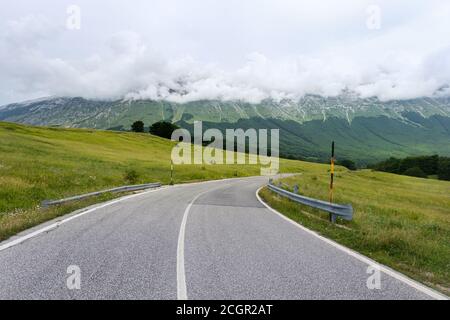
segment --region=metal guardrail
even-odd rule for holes
[[[330,213],[330,221],[334,223],[336,221],[336,217],[338,216],[346,220],[352,220],[353,214],[353,209],[352,205],[344,205],[332,203],[300,195],[286,190],[273,184],[272,182],[269,182],[268,187],[271,190],[293,201],[321,210],[325,211]]]
[[[81,195],[74,196],[58,200],[45,200],[41,202],[41,206],[44,207],[61,204],[72,201],[85,199],[86,198],[103,194],[108,193],[128,192],[133,191],[145,190],[145,189],[161,187],[161,183],[153,183],[138,185],[124,186],[110,189],[96,192],[89,193]]]

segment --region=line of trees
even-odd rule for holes
[[[171,138],[173,131],[174,131],[179,128],[178,126],[170,122],[164,121],[158,121],[150,126],[149,129],[149,133],[158,136],[169,139]],[[144,122],[139,120],[140,121],[135,121],[131,126],[131,131],[139,133],[141,133],[145,132],[145,126]]]
[[[417,177],[426,178],[430,176],[437,176],[441,180],[446,180],[450,181],[450,157],[443,157],[436,155],[428,156],[409,157],[402,159],[392,157],[384,161],[375,164],[367,167],[375,170]]]

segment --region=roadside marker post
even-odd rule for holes
[[[335,154],[335,143],[336,142],[332,141],[331,152],[330,171],[330,178],[329,197],[329,202],[332,203],[333,201],[333,194],[334,174]],[[337,222],[336,221],[336,217],[335,215],[330,213],[330,221],[333,223]]]
[[[171,160],[171,166],[170,181],[170,185],[171,185],[175,184],[173,182],[173,171],[174,169],[173,160]]]

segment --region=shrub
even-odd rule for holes
[[[132,169],[130,169],[125,172],[125,174],[124,179],[129,183],[133,184],[137,182],[139,176],[136,170]]]
[[[416,166],[417,167],[414,167],[410,168],[405,171],[404,171],[403,175],[411,176],[413,177],[426,178],[427,176],[423,171],[423,170]]]
[[[357,168],[355,162],[352,162],[354,161],[348,159],[344,159],[344,160],[337,161],[337,164],[345,167],[350,170],[356,170]]]

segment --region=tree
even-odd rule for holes
[[[351,160],[347,159],[342,159],[344,160],[337,161],[337,164],[345,167],[350,170],[356,170],[357,168],[355,162]]]
[[[438,178],[441,180],[446,180],[450,181],[450,158],[446,157],[440,157],[439,162],[438,174]]]
[[[403,172],[403,175],[422,178],[427,178],[427,175],[423,172],[424,171],[417,166],[415,167],[410,168]]]
[[[151,125],[149,132],[154,135],[169,139],[171,139],[172,133],[177,129],[179,129],[179,127],[169,122],[164,121],[160,121]]]
[[[393,157],[390,158],[372,166],[373,169],[379,171],[389,172],[394,173],[400,173],[399,166],[400,168],[401,160]]]
[[[403,172],[410,168],[418,167],[427,175],[432,175],[437,174],[439,158],[437,154],[436,155],[431,156],[408,157],[402,160],[399,167],[399,173]]]
[[[141,121],[136,121],[132,124],[131,129],[134,132],[144,132],[144,123]]]
[[[440,180],[450,180],[450,157],[441,157],[437,155],[430,156],[409,157],[402,159],[391,158],[376,164],[369,166],[373,169],[379,171],[384,171],[399,174],[420,177],[427,177],[433,175],[437,175]]]

